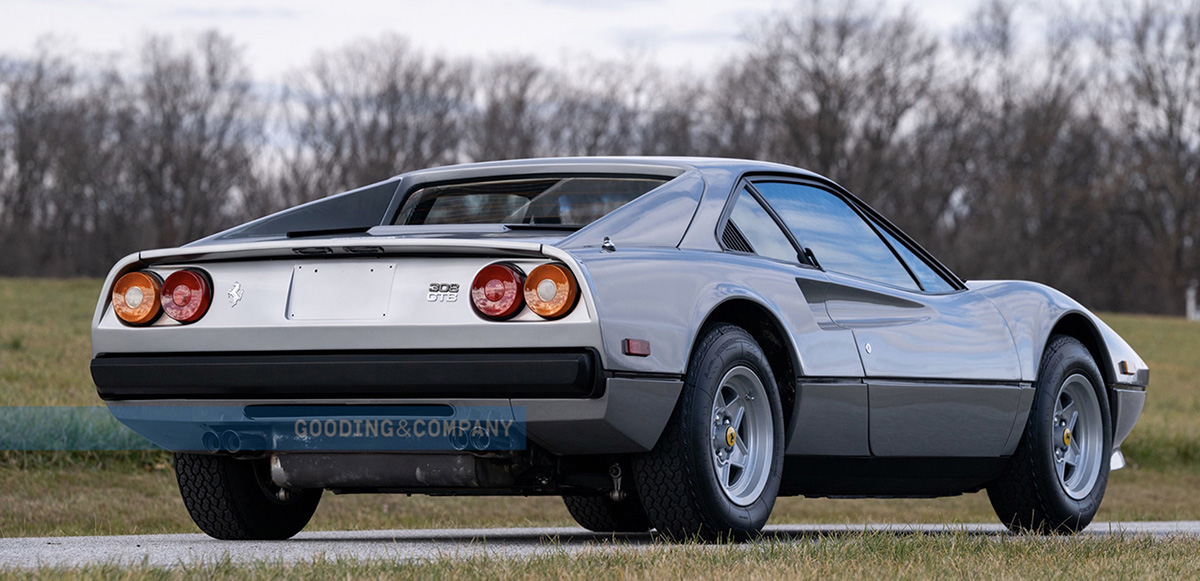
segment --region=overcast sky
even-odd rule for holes
[[[729,52],[741,49],[740,36],[747,26],[794,5],[792,0],[467,0],[395,0],[389,1],[327,0],[0,0],[0,55],[29,53],[39,38],[48,35],[74,49],[86,51],[132,53],[148,33],[188,33],[215,28],[232,36],[243,48],[253,72],[260,80],[276,80],[288,71],[308,63],[315,51],[337,49],[357,39],[393,32],[409,38],[417,48],[458,56],[533,55],[552,65],[583,54],[614,60],[634,54],[645,55],[663,65],[703,71],[722,61]],[[945,30],[963,22],[973,3],[961,0],[927,0],[912,3],[919,16],[935,30]],[[895,10],[904,4],[896,0],[888,0],[884,5]]]

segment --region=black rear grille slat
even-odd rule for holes
[[[270,399],[410,397],[417,398],[595,397],[603,387],[599,379],[598,358],[593,350],[543,352],[420,352],[212,354],[150,354],[102,355],[92,360],[91,371],[102,400],[143,399],[170,399],[259,398]]]

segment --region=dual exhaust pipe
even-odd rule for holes
[[[233,453],[239,452],[243,450],[244,443],[240,434],[233,430],[226,430],[220,434],[211,430],[205,432],[202,437],[202,444],[205,450],[210,453],[226,452]]]

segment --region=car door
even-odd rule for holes
[[[810,258],[827,274],[828,282],[800,281],[800,288],[811,301],[822,301],[832,321],[854,333],[865,375],[868,398],[870,451],[878,456],[1000,456],[1008,441],[1026,389],[1018,382],[1020,370],[1015,346],[1004,319],[989,300],[948,277],[938,265],[921,257],[922,252],[849,195],[813,183],[779,180],[757,180],[753,186],[782,219]]]
[[[793,309],[781,314],[794,334],[793,339],[803,355],[805,368],[797,384],[797,405],[783,413],[791,415],[790,430],[786,453],[793,455],[869,456],[867,388],[862,379],[862,366],[852,332],[832,322],[823,303],[804,300],[801,296],[785,297],[777,302],[784,310]],[[771,261],[772,269],[796,280],[827,283],[828,277],[801,254],[800,246],[750,186],[744,182],[733,192],[717,235],[726,252],[754,255]],[[806,329],[797,322],[806,320],[816,322]],[[808,309],[808,313],[793,312],[799,308]]]

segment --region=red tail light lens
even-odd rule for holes
[[[189,269],[178,271],[169,275],[164,283],[161,301],[164,312],[170,317],[182,323],[190,323],[200,319],[206,312],[211,302],[212,292],[207,276],[196,270]]]
[[[131,272],[122,276],[113,287],[112,296],[112,302],[114,311],[120,320],[131,325],[146,325],[155,321],[160,315],[162,311],[160,307],[161,279],[155,274],[151,272]]]
[[[478,313],[490,319],[502,320],[510,318],[518,313],[524,304],[522,290],[525,278],[523,273],[515,266],[503,263],[495,263],[481,269],[474,279],[471,288],[472,304]]]
[[[575,305],[578,294],[576,279],[564,265],[551,263],[537,266],[525,281],[523,294],[530,309],[540,316],[547,319],[556,319],[567,315]]]

